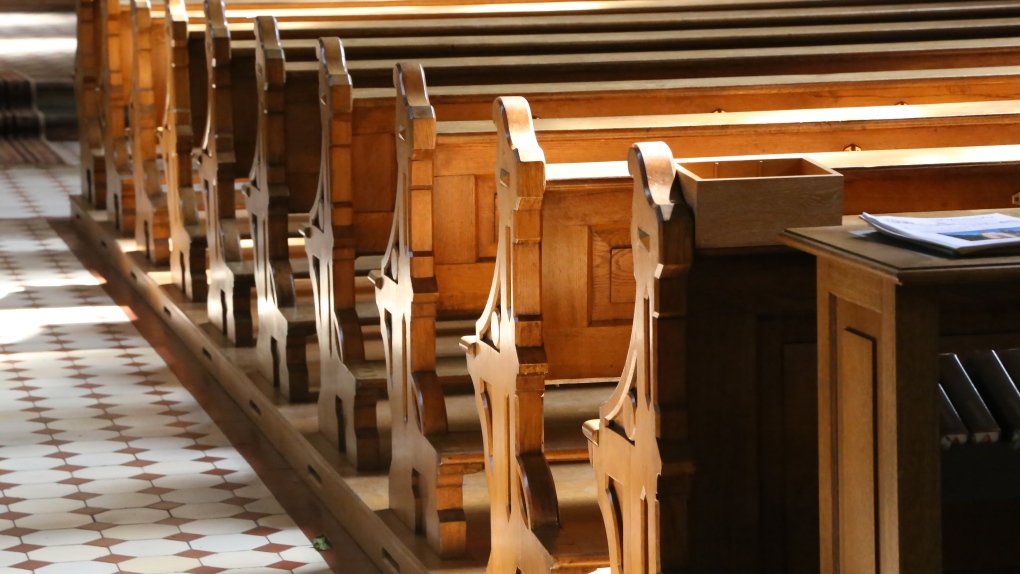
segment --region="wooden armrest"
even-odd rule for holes
[[[254,269],[254,262],[250,260],[246,260],[241,262],[228,262],[227,267],[234,276],[236,278],[240,278],[249,277],[253,278],[255,274]]]
[[[582,426],[582,432],[588,441],[598,447],[599,441],[600,419],[592,419],[585,422]]]

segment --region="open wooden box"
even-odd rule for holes
[[[695,225],[695,244],[697,248],[715,248],[778,245],[778,233],[787,228],[837,225],[841,223],[843,200],[843,175],[805,158],[758,159],[728,161],[678,161],[677,168],[685,199],[693,210]]]

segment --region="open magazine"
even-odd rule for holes
[[[864,213],[860,217],[883,234],[919,244],[958,255],[982,253],[990,254],[1008,252],[1020,252],[1020,218],[995,213],[983,215],[935,218],[923,218],[888,216],[877,216]]]

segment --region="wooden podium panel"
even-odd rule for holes
[[[787,230],[783,242],[817,256],[818,324],[818,409],[821,572],[855,573],[874,572],[927,573],[943,571],[944,524],[943,520],[942,465],[939,448],[938,371],[938,352],[949,346],[973,351],[996,340],[1015,340],[1018,322],[1008,297],[1020,275],[1020,256],[948,258],[880,239],[857,237],[846,227]],[[1019,210],[1001,210],[1015,216]]]

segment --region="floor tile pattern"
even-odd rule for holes
[[[81,185],[78,165],[49,165],[47,166],[0,166],[0,219],[69,217],[70,213],[68,198],[70,194],[77,193]],[[63,147],[72,148],[72,144]]]
[[[114,304],[102,289],[100,280],[84,269],[41,215],[67,215],[67,193],[77,183],[77,173],[51,169],[0,169],[0,574],[54,574],[161,573],[165,572],[270,574],[330,572],[327,565],[250,467],[130,322],[129,312]]]

